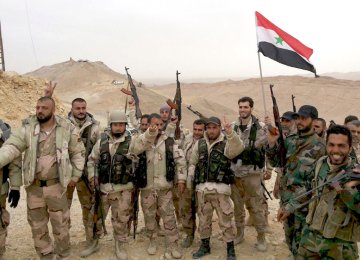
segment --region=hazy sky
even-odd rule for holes
[[[101,60],[115,70],[124,73],[124,65],[130,67],[133,77],[138,80],[150,78],[175,78],[175,70],[182,71],[182,78],[235,78],[259,75],[255,28],[255,10],[259,11],[272,22],[315,50],[310,60],[315,66],[319,74],[327,72],[347,72],[360,70],[360,34],[357,29],[360,24],[360,1],[329,1],[313,0],[292,1],[250,0],[246,1],[234,0],[138,0],[102,0],[0,0],[0,12],[7,70],[23,73],[34,70],[41,66],[67,61],[71,56],[75,59]],[[262,56],[263,76],[299,74],[308,72],[279,64]]]

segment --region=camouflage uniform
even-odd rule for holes
[[[356,143],[358,144],[353,144],[351,154],[350,152],[350,156],[353,161],[357,163],[360,163],[360,143]]]
[[[150,149],[146,150],[146,158],[147,162],[146,179],[147,183],[145,187],[141,189],[141,204],[143,212],[147,234],[150,239],[150,243],[154,242],[154,232],[157,228],[156,217],[158,211],[162,219],[165,231],[166,241],[169,249],[176,247],[179,235],[174,214],[174,209],[172,192],[173,182],[176,175],[176,177],[178,182],[186,183],[186,161],[184,157],[183,152],[173,140],[163,131],[155,143]]]
[[[359,221],[360,207],[360,193],[356,186],[351,188],[345,187],[340,193],[330,186],[326,186],[317,190],[314,195],[320,196],[316,200],[312,201],[309,206],[309,212],[306,218],[306,224],[303,230],[298,253],[299,255],[298,259],[356,259],[358,256],[358,248],[356,243],[360,241],[360,225]],[[313,188],[333,178],[338,174],[342,174],[342,170],[348,171],[355,167],[351,160],[340,166],[331,165],[326,155],[317,162],[315,169],[315,177],[312,183]]]
[[[78,130],[83,142],[85,149],[85,164],[87,160],[87,159],[90,154],[92,149],[99,137],[99,122],[94,119],[91,114],[87,114],[85,121],[81,126],[78,122],[70,112],[68,117]],[[92,206],[92,193],[89,186],[84,182],[83,177],[76,183],[76,188],[79,200],[81,205],[82,211],[83,223],[86,231],[87,230],[88,222],[93,219],[88,217]],[[75,190],[75,187],[67,187],[67,196],[69,208],[71,208],[74,190]],[[90,241],[92,237],[92,232],[86,232],[86,241]],[[87,178],[87,169],[86,164],[83,172],[84,177]]]
[[[5,227],[0,226],[0,260],[5,252],[5,245],[7,233],[7,227],[10,223],[10,215],[6,208],[6,200],[9,190],[9,185],[8,178],[9,178],[12,190],[20,190],[20,186],[22,185],[21,162],[21,156],[8,165],[0,169],[0,204],[2,212],[1,213],[2,223],[4,223]],[[9,138],[10,134],[10,127],[4,123],[0,119],[0,147],[2,146],[5,140]]]
[[[69,229],[69,219],[70,215],[66,195],[66,188],[70,180],[77,182],[82,173],[85,160],[84,156],[85,150],[77,131],[75,127],[68,121],[56,115],[54,129],[47,133],[40,130],[40,126],[37,120],[36,116],[32,116],[23,121],[22,127],[15,132],[6,142],[0,150],[0,167],[2,167],[21,155],[25,151],[23,162],[24,185],[27,193],[28,221],[31,227],[36,251],[40,257],[52,255],[54,250],[48,229],[48,222],[50,217],[55,243],[55,252],[60,258],[69,256],[70,252]]]
[[[199,231],[201,239],[209,239],[212,231],[212,217],[214,209],[215,209],[218,216],[219,223],[223,236],[223,240],[228,243],[233,241],[235,237],[236,231],[233,219],[234,213],[234,208],[233,203],[230,197],[231,193],[231,188],[229,184],[233,181],[234,176],[230,169],[230,162],[228,162],[228,169],[224,169],[227,173],[225,174],[229,180],[217,182],[205,179],[196,185],[197,199],[197,211],[199,218]],[[197,177],[195,173],[195,169],[200,170],[205,170],[198,164],[203,157],[200,153],[199,142],[206,142],[208,157],[219,146],[225,145],[223,156],[229,160],[240,154],[244,148],[243,143],[238,135],[234,131],[229,135],[225,136],[222,132],[217,139],[210,144],[206,131],[204,137],[204,138],[195,143],[189,163],[187,188],[190,188],[193,181],[198,182]],[[212,164],[208,166],[209,169],[217,166]],[[220,170],[217,174],[221,174]]]
[[[128,225],[133,206],[132,201],[133,191],[132,168],[132,164],[131,160],[136,158],[136,155],[144,152],[144,150],[149,148],[155,139],[155,135],[148,131],[134,138],[133,139],[127,131],[119,138],[114,138],[110,132],[105,131],[95,145],[89,157],[88,165],[88,177],[90,180],[94,178],[96,164],[99,163],[98,168],[99,169],[104,166],[102,163],[103,146],[107,146],[111,157],[111,164],[109,167],[114,167],[109,176],[110,180],[103,179],[102,172],[98,170],[99,174],[98,178],[100,185],[100,189],[102,194],[101,198],[103,206],[104,218],[105,219],[111,207],[111,217],[115,241],[122,243],[126,242],[129,230]],[[114,166],[115,161],[114,157],[116,155],[124,156],[121,160],[127,164],[126,173],[122,172],[123,163],[121,166],[121,174],[116,174],[115,169],[119,166]],[[88,223],[88,232],[93,233],[93,225],[90,220]],[[98,237],[104,232],[100,228],[97,232]],[[116,175],[120,175],[118,179],[115,180]],[[98,228],[99,227],[101,223],[97,223]],[[89,216],[91,219],[92,215]]]
[[[316,161],[325,154],[325,145],[320,137],[315,133],[304,135],[293,135],[289,136],[285,139],[286,157],[286,163],[280,178],[280,205],[282,206],[293,198],[307,190],[308,189],[313,178],[312,170]],[[301,235],[301,231],[307,212],[307,208],[305,207],[296,211],[288,217],[284,223],[284,227],[286,242],[291,252],[296,256]],[[271,164],[275,167],[279,167],[280,159],[277,146],[266,149],[267,156]]]
[[[241,153],[235,163],[232,163],[232,169],[235,173],[235,183],[231,185],[232,193],[231,197],[234,202],[235,208],[235,221],[237,229],[238,242],[243,241],[245,222],[245,205],[249,212],[251,218],[258,234],[258,242],[265,242],[265,236],[267,208],[267,202],[264,196],[264,191],[261,185],[264,168],[260,168],[247,158],[242,158],[245,153]],[[246,148],[244,149],[251,149],[249,140],[251,129],[252,127],[256,127],[256,139],[254,147],[262,153],[263,157],[263,163],[265,163],[265,147],[267,144],[267,130],[264,123],[260,122],[252,115],[251,118],[244,131],[241,131],[240,126],[240,121],[234,121],[233,126],[234,130],[239,134]]]

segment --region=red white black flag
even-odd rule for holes
[[[258,45],[258,51],[260,52],[265,56],[285,65],[313,72],[317,77],[315,67],[310,63],[309,59],[313,52],[313,50],[302,43],[298,40],[282,30],[272,23],[261,14],[259,12],[255,12],[256,18],[257,39]]]

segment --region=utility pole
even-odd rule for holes
[[[0,23],[0,63],[2,66],[2,71],[5,71],[5,61],[4,54],[3,43],[1,29],[1,21]]]

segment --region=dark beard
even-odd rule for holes
[[[310,126],[309,126],[302,130],[298,130],[299,135],[306,133],[308,133],[312,128],[311,124]]]
[[[37,115],[37,119],[39,123],[45,123],[49,121],[52,117],[52,114],[49,115],[43,118],[39,118]]]
[[[124,133],[112,133],[112,135],[116,138],[120,138]]]

